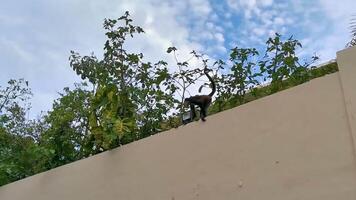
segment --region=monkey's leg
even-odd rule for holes
[[[207,107],[201,106],[200,106],[200,117],[202,121],[207,121],[205,119],[206,115]]]
[[[196,116],[195,108],[194,104],[190,103],[191,118],[191,121],[193,121]]]

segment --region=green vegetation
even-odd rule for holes
[[[141,34],[145,31],[138,26],[134,26],[128,12],[123,16],[117,19],[106,19],[104,23],[107,39],[104,45],[104,56],[100,61],[95,55],[83,56],[76,52],[72,51],[70,57],[70,67],[85,81],[80,84],[76,84],[74,89],[64,88],[58,99],[54,101],[52,109],[35,120],[29,120],[25,117],[30,107],[29,101],[32,94],[27,82],[23,80],[10,80],[7,86],[0,88],[0,186],[46,170],[54,168],[146,137],[181,125],[180,115],[184,112],[183,101],[188,94],[191,86],[199,84],[198,79],[203,76],[201,69],[205,66],[213,70],[217,88],[216,99],[210,109],[210,113],[216,113],[271,94],[338,70],[336,62],[319,68],[311,66],[318,57],[313,57],[302,63],[295,52],[302,46],[298,41],[291,37],[284,40],[282,36],[278,34],[267,40],[265,50],[261,52],[254,48],[242,48],[236,47],[231,50],[228,61],[219,60],[210,61],[205,56],[194,51],[191,52],[192,57],[185,61],[179,61],[176,55],[178,49],[170,46],[166,52],[172,54],[176,61],[176,66],[168,66],[166,61],[144,62],[142,53],[131,53],[126,50],[125,41],[132,38],[137,34]],[[190,59],[194,59],[201,66],[191,66]],[[270,81],[270,85],[261,87],[261,83]],[[208,85],[204,83],[199,90]]]
[[[338,67],[336,62],[319,67],[320,68],[315,68],[315,67],[307,70],[308,74],[308,78],[307,79],[303,79],[303,81],[297,81],[297,82],[292,78],[287,79],[282,81],[281,87],[280,87],[278,91],[274,91],[273,85],[267,85],[263,87],[257,87],[250,90],[250,92],[246,93],[245,97],[243,102],[237,101],[240,97],[232,97],[228,100],[224,101],[224,106],[222,107],[217,103],[220,99],[217,99],[210,109],[210,114],[216,113],[225,110],[236,107],[245,103],[251,102],[252,101],[272,94],[275,92],[281,91],[298,85],[306,82],[313,79],[324,76],[325,75],[334,73],[338,71]]]

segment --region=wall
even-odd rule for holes
[[[252,102],[236,108],[207,117],[207,122],[196,122],[132,143],[128,145],[15,182],[0,188],[0,200],[60,200],[67,199],[84,200],[105,199],[136,200],[140,199],[151,200],[179,200],[194,199],[215,200],[219,199],[230,200],[235,199],[253,200],[257,199],[290,200],[294,199],[311,200],[321,199],[326,200],[356,200],[356,153],[354,144],[356,127],[355,117],[356,111],[356,47],[338,53],[338,61],[340,72],[313,80],[307,83]]]

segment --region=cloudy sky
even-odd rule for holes
[[[2,0],[0,6],[0,86],[4,86],[7,81],[12,78],[24,78],[29,81],[34,94],[32,101],[32,110],[30,115],[35,116],[42,110],[49,110],[54,99],[58,98],[58,92],[80,80],[69,67],[68,58],[70,50],[79,51],[83,56],[93,52],[98,56],[102,55],[102,50],[105,39],[103,32],[102,23],[104,18],[116,18],[122,15],[126,10],[130,11],[136,25],[143,27],[146,33],[136,38],[128,43],[128,48],[138,52],[143,52],[147,60],[156,61],[162,59],[171,59],[165,52],[168,47],[174,45],[184,54],[194,49],[202,52],[214,58],[220,58],[226,55],[227,51],[237,45],[243,47],[261,47],[269,36],[277,32],[287,36],[293,35],[302,42],[304,47],[301,54],[309,55],[316,53],[325,61],[335,58],[335,52],[343,48],[349,39],[348,24],[352,15],[356,13],[356,0],[350,0],[203,0],[31,0]]]

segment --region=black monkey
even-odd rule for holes
[[[187,98],[184,100],[184,104],[190,106],[191,117],[191,121],[192,120],[196,117],[195,106],[196,105],[200,107],[200,117],[202,121],[205,121],[205,116],[206,118],[208,108],[211,103],[212,99],[212,97],[214,94],[216,90],[215,82],[213,80],[209,75],[209,73],[208,75],[209,69],[205,67],[204,69],[204,73],[207,77],[211,83],[212,89],[211,93],[207,95],[198,95]]]

